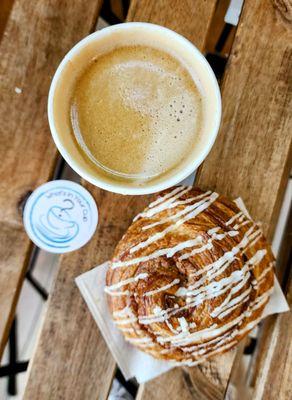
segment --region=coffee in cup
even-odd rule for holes
[[[49,116],[52,133],[61,152],[74,169],[91,182],[114,191],[125,193],[146,193],[162,189],[174,177],[183,178],[182,173],[195,168],[199,157],[206,152],[217,133],[220,119],[220,96],[216,80],[207,62],[191,43],[168,29],[145,23],[128,23],[107,28],[88,37],[71,50],[60,65],[53,82],[49,100]],[[206,92],[208,87],[212,89],[211,93]]]

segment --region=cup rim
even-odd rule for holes
[[[221,120],[222,109],[221,96],[219,86],[213,70],[204,56],[195,45],[183,36],[168,28],[156,24],[143,22],[127,22],[106,27],[87,36],[81,40],[69,50],[60,63],[52,79],[49,91],[48,100],[48,118],[51,134],[58,150],[69,166],[83,178],[95,186],[111,192],[127,195],[142,195],[154,193],[161,191],[178,184],[194,172],[200,166],[211,150],[218,134]],[[53,107],[55,91],[60,77],[65,67],[74,55],[78,54],[83,47],[99,38],[101,38],[111,32],[118,30],[131,28],[132,27],[139,27],[167,33],[177,41],[181,42],[191,50],[194,54],[204,65],[208,73],[208,79],[211,79],[214,92],[217,112],[215,116],[214,127],[212,131],[208,134],[209,140],[198,157],[194,158],[188,163],[186,167],[175,173],[167,179],[158,183],[142,186],[132,187],[124,186],[123,183],[117,181],[113,184],[108,183],[97,176],[93,176],[80,165],[67,151],[60,139],[57,129],[55,125]]]

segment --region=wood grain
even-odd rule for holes
[[[292,351],[288,349],[292,341],[292,335],[291,326],[287,328],[287,324],[291,325],[291,312],[284,315],[272,316],[266,319],[262,325],[260,331],[258,343],[249,371],[249,384],[251,388],[255,388],[255,392],[258,399],[267,391],[270,384],[269,379],[274,370],[280,375],[275,382],[277,383],[276,389],[283,397],[285,389],[291,388],[290,398],[292,395],[292,385],[285,387],[283,384],[287,378],[287,374],[291,374],[292,371],[289,372],[292,362]],[[292,303],[291,277],[292,241],[292,207],[288,217],[281,244],[277,257],[277,265],[276,267],[278,280],[287,294],[287,299],[291,309]],[[270,363],[270,359],[276,356],[274,355],[279,353],[282,364],[279,368],[275,369],[274,362]],[[286,345],[281,348],[281,343],[277,342],[283,340],[282,345]],[[282,339],[284,333],[285,339]]]
[[[146,196],[138,197],[122,196],[103,191],[88,184],[84,184],[86,188],[90,190],[96,201],[99,209],[99,222],[97,230],[90,243],[80,250],[62,257],[56,283],[48,305],[48,310],[36,352],[32,360],[30,373],[24,399],[30,400],[47,399],[70,399],[74,400],[87,399],[106,399],[116,366],[114,361],[101,335],[86,306],[74,281],[75,277],[110,258],[116,245],[131,222],[134,215],[147,205],[150,199]]]
[[[182,368],[174,369],[167,373],[157,378],[152,380],[148,383],[139,387],[138,393],[135,400],[154,399],[160,399],[175,400],[179,399],[188,400],[194,400],[192,390],[187,389],[193,385],[189,381],[189,375],[187,371]]]
[[[25,270],[20,267],[27,264],[27,263],[30,252],[30,243],[28,238],[22,228],[7,224],[2,224],[0,232],[0,359],[5,347],[9,333],[10,325],[13,320],[16,305],[21,286],[24,276]]]
[[[209,0],[205,1],[197,0],[155,0],[132,0],[128,14],[127,21],[138,21],[149,22],[165,26],[184,36],[192,42],[202,51],[204,51],[208,32],[216,6],[216,0]]]
[[[276,34],[283,33],[281,24],[275,16],[275,10],[262,0],[254,2],[250,0],[245,9],[243,19],[233,52],[223,90],[223,98],[229,113],[224,114],[222,130],[214,151],[225,156],[213,163],[214,154],[207,160],[199,176],[199,181],[202,186],[210,186],[230,195],[243,195],[244,200],[251,206],[255,188],[251,183],[255,180],[257,184],[269,175],[278,190],[281,185],[276,179],[283,180],[287,156],[286,145],[291,145],[284,131],[287,122],[286,93],[285,60],[277,74],[269,73],[268,66],[274,62],[266,48],[270,40],[268,25],[276,26]],[[102,219],[97,232],[90,244],[79,253],[69,255],[63,258],[37,350],[33,362],[25,399],[39,399],[38,394],[42,392],[42,398],[57,398],[63,389],[68,396],[75,396],[75,389],[80,393],[83,387],[88,398],[103,398],[108,390],[114,369],[114,364],[109,356],[96,365],[94,361],[102,351],[106,354],[106,346],[97,348],[100,336],[96,327],[89,317],[88,323],[82,320],[79,314],[84,312],[73,282],[75,276],[109,257],[113,248],[133,217],[149,201],[144,197],[123,197],[103,192],[87,184],[97,200]],[[230,352],[192,370],[176,369],[141,387],[139,391],[139,398],[143,400],[167,398],[174,399],[218,399],[223,398],[234,357],[234,352]],[[191,2],[185,2],[188,12],[181,8],[181,2],[173,2],[155,1],[132,1],[128,19],[154,22],[166,25],[191,38],[202,51],[206,40],[200,30],[206,35],[206,27],[209,27],[215,2],[197,2],[190,6]],[[253,175],[248,185],[236,179],[241,167],[254,166],[254,152],[259,152],[258,147],[260,143],[262,152],[268,156],[270,144],[275,151],[277,145],[281,147],[285,158],[284,165],[279,166],[279,153],[272,158],[271,171],[267,170],[267,161],[261,156],[256,169],[246,170],[245,176]],[[269,117],[276,127],[275,119],[280,115],[279,128],[269,131],[269,138],[276,137],[267,144],[262,137],[259,144],[256,135],[251,137],[245,130],[245,124],[250,129],[250,118],[256,118],[259,133],[266,117],[266,106],[270,113]],[[240,151],[245,154],[244,164],[239,150],[232,148],[227,157],[224,147],[229,142],[234,143],[234,136],[239,143]],[[266,86],[274,85],[277,99],[267,96],[263,99],[261,95]],[[234,153],[238,158],[238,167],[229,172],[229,164],[233,162]],[[258,19],[261,27],[267,34],[267,39],[258,33],[257,27]],[[245,115],[245,110],[250,108],[250,104],[258,106],[258,114],[254,114],[252,109]],[[238,128],[253,144],[246,143],[237,133]],[[81,325],[90,334],[91,342],[84,339]],[[263,58],[263,53],[269,64],[264,66],[262,60],[253,61],[258,55]],[[277,216],[273,195],[270,205],[275,211],[266,215]],[[266,77],[263,88],[263,78],[257,79],[261,68]],[[283,58],[283,43],[280,47],[278,57]],[[96,370],[95,382],[92,382],[91,370]],[[247,84],[250,78],[254,87],[251,91]],[[225,180],[218,175],[227,173],[229,179]],[[231,175],[233,180],[233,190],[229,190]],[[244,152],[241,141],[249,150],[248,154]],[[259,50],[255,51],[253,44],[256,39]],[[272,219],[263,219],[267,227]],[[212,175],[219,176],[218,186]],[[88,360],[84,355],[87,351],[91,353]],[[280,132],[283,137],[284,144],[280,143]],[[249,94],[245,92],[246,84],[250,90]],[[70,303],[74,304],[74,314],[70,307]],[[202,18],[207,15],[208,19],[202,23]],[[43,364],[42,374],[37,371]],[[258,104],[257,97],[265,104]],[[232,115],[228,110],[233,104]],[[267,12],[274,16],[263,16]],[[108,369],[104,363],[111,363]],[[241,110],[245,116],[241,120]],[[237,68],[242,74],[236,74]],[[262,177],[257,179],[257,172]],[[192,21],[195,16],[198,22]],[[238,120],[235,129],[233,124]],[[242,77],[245,84],[240,83]],[[76,389],[75,382],[80,386]],[[55,330],[51,336],[53,326]],[[64,326],[64,320],[68,326]]]
[[[231,351],[222,356],[214,358],[210,362],[201,364],[198,368],[177,368],[143,385],[140,385],[138,392],[138,400],[156,400],[160,399],[177,400],[178,398],[183,400],[196,399],[194,400],[206,399],[211,400],[223,398],[230,373],[230,368],[226,368],[226,365],[232,365],[236,351]]]
[[[8,19],[14,2],[14,0],[1,0],[0,7],[0,41],[1,39],[5,29],[6,25]]]
[[[31,400],[44,399],[53,399],[66,398],[79,399],[76,393],[80,394],[83,389],[86,394],[81,398],[88,399],[104,399],[110,386],[115,367],[114,363],[105,344],[98,346],[102,341],[100,334],[88,311],[84,307],[81,297],[74,283],[74,277],[106,260],[111,256],[115,246],[131,222],[133,217],[149,203],[150,197],[145,196],[135,197],[117,195],[94,188],[92,185],[86,184],[96,200],[99,210],[100,219],[97,232],[89,244],[79,252],[70,254],[62,258],[59,271],[40,338],[39,344],[32,362],[29,380],[24,399]],[[188,26],[192,30],[187,36],[193,38],[196,45],[203,49],[208,26],[217,0],[211,0],[204,2],[196,1],[195,13],[187,1],[175,1],[167,2],[159,0],[147,1],[132,1],[128,20],[143,21],[149,21],[163,24],[184,34],[188,32]],[[90,341],[84,338],[84,330],[90,337]],[[108,355],[100,359],[100,352]],[[62,393],[66,393],[66,397],[59,397]],[[183,8],[182,3],[187,7],[188,12]],[[71,304],[75,305],[73,310]]]
[[[85,7],[83,2],[79,0],[68,3],[55,0],[41,0],[35,3],[23,0],[15,0],[0,46],[0,154],[1,161],[0,170],[0,215],[1,231],[0,252],[1,256],[0,275],[0,291],[1,295],[0,310],[0,358],[13,316],[31,245],[22,228],[21,205],[28,192],[47,180],[52,176],[56,159],[57,152],[50,135],[46,113],[47,96],[51,78],[58,64],[69,48],[90,31],[95,21],[100,1],[90,0]],[[18,88],[21,93],[16,93],[15,88]]]
[[[265,323],[263,331],[264,336],[259,349],[261,356],[255,383],[255,387],[252,398],[255,400],[288,400],[292,398],[292,313],[290,311],[285,313],[270,317]],[[290,268],[290,275],[287,286],[287,300],[291,310],[292,304],[292,270],[291,264],[287,266]]]
[[[199,172],[197,182],[202,188],[206,187],[220,191],[232,198],[241,196],[254,219],[261,221],[265,232],[270,240],[273,234],[291,165],[291,97],[292,83],[291,30],[283,23],[278,11],[271,1],[258,0],[254,1],[246,0],[243,12],[222,87],[223,113],[221,129],[214,147]]]

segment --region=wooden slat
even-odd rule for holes
[[[179,399],[184,400],[197,400],[206,399],[213,400],[223,398],[226,387],[229,377],[230,369],[225,367],[226,365],[232,365],[234,358],[235,352],[231,351],[220,357],[215,358],[209,362],[201,365],[200,368],[177,368],[139,387],[138,396],[138,400],[158,400],[160,399],[175,400]],[[165,397],[162,396],[165,392]]]
[[[184,36],[192,42],[201,50],[205,49],[207,35],[216,6],[217,0],[205,0],[207,1],[194,0],[190,1],[186,0],[132,0],[131,3],[127,18],[128,21],[139,21],[155,23],[169,28],[179,33]]]
[[[31,244],[23,232],[20,205],[29,192],[52,176],[57,153],[50,136],[46,114],[47,94],[53,73],[61,59],[71,46],[91,30],[96,18],[99,0],[89,0],[84,8],[84,1],[60,2],[56,0],[41,0],[37,2],[22,0],[16,0],[6,27],[0,46],[0,164],[0,212],[1,234],[0,251],[1,256],[0,275],[0,291],[1,295],[0,310],[0,358],[4,347],[27,263]]]
[[[243,13],[234,44],[222,88],[223,108],[223,118],[219,135],[211,153],[200,169],[195,183],[200,187],[216,190],[233,198],[241,196],[255,219],[261,220],[266,234],[271,238],[274,230],[285,186],[288,176],[291,153],[290,151],[292,138],[291,117],[289,113],[289,90],[291,67],[291,57],[289,57],[290,34],[286,24],[272,3],[264,0],[246,0]],[[236,353],[234,350],[189,370],[190,379],[186,382],[186,374],[180,370],[172,373],[172,377],[181,383],[176,383],[179,387],[184,379],[195,399],[223,399]],[[149,383],[140,389],[140,398],[144,400],[160,399],[158,394],[166,390],[169,381],[166,375]],[[168,399],[177,399],[178,393],[170,392]]]
[[[264,322],[260,330],[256,352],[253,358],[249,376],[249,386],[254,389],[253,397],[258,400],[267,398],[272,400],[273,396],[282,399],[288,399],[292,397],[292,331],[292,316],[291,312],[269,317]],[[277,264],[276,268],[279,281],[284,289],[290,308],[292,307],[292,270],[291,266],[292,252],[292,209],[290,209],[290,213],[288,217],[277,259]],[[272,375],[274,380],[270,381]]]
[[[0,41],[1,39],[5,29],[6,25],[8,19],[14,2],[14,0],[1,0],[0,7]]]
[[[2,224],[0,232],[0,360],[9,334],[10,324],[13,321],[15,309],[22,282],[24,278],[24,268],[20,267],[27,264],[27,260],[29,256],[30,250],[29,240],[23,230],[24,229],[12,225]]]
[[[232,198],[241,196],[253,217],[262,222],[265,233],[271,240],[273,234],[291,166],[291,85],[292,81],[291,54],[291,30],[273,2],[262,0],[246,0],[243,13],[225,75],[222,89],[223,111],[221,130],[214,147],[198,174],[197,184],[202,187],[207,187],[224,193]]]
[[[52,398],[56,399],[63,393],[68,394],[62,398],[80,399],[76,393],[87,393],[81,398],[88,399],[95,398],[104,399],[110,386],[115,367],[113,360],[97,328],[83,302],[74,283],[74,277],[111,257],[115,246],[131,222],[133,217],[147,205],[150,198],[146,196],[121,196],[100,190],[88,184],[86,186],[94,196],[98,205],[100,218],[97,232],[91,242],[83,249],[78,252],[66,255],[62,259],[55,287],[52,294],[40,339],[32,364],[29,380],[24,399],[32,400]],[[193,2],[196,8],[192,8],[189,1],[135,0],[131,4],[128,20],[147,21],[163,24],[192,38],[199,48],[203,49],[208,28],[215,6],[216,0],[210,0],[204,3],[200,1]],[[90,340],[85,339],[84,331],[90,336]],[[99,359],[102,352],[103,358]]]
[[[89,399],[106,399],[115,369],[115,363],[101,335],[86,306],[74,281],[75,277],[96,265],[100,264],[111,257],[114,247],[123,234],[127,226],[131,223],[133,216],[141,210],[150,200],[146,197],[135,197],[116,195],[95,188],[87,183],[85,187],[90,190],[98,205],[99,211],[99,224],[94,237],[85,247],[74,253],[63,256],[53,292],[50,298],[46,317],[36,352],[33,358],[29,379],[24,398],[28,400],[68,398],[72,400]]]
[[[264,327],[264,340],[259,349],[261,353],[260,363],[258,367],[258,375],[256,376],[255,389],[252,398],[255,400],[288,400],[292,398],[292,314],[290,310],[289,312],[275,316],[269,318]],[[292,264],[287,267],[290,268],[290,278],[287,287],[287,300],[291,310],[292,304]]]

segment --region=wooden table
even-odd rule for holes
[[[0,356],[6,342],[32,248],[22,226],[21,207],[26,196],[39,185],[52,178],[57,158],[57,152],[50,136],[46,113],[47,94],[51,78],[62,57],[76,42],[93,30],[101,7],[102,0],[74,0],[70,1],[46,0],[33,1],[19,0],[5,0],[0,5],[1,16],[0,21],[0,121],[1,160],[0,213]],[[197,174],[196,184],[203,188],[208,188],[232,197],[241,196],[255,219],[262,221],[265,234],[272,239],[291,164],[292,125],[291,120],[291,25],[291,1],[245,0],[239,23],[221,86],[223,105],[222,125],[215,146]],[[49,302],[43,327],[33,359],[30,364],[30,376],[25,395],[25,400],[68,399],[106,399],[117,366],[92,319],[74,283],[76,276],[109,258],[116,244],[133,218],[149,201],[149,196],[137,197],[121,196],[104,191],[82,182],[95,198],[99,208],[100,222],[94,237],[83,249],[61,257],[59,271]],[[225,0],[131,0],[127,21],[148,21],[166,26],[184,35],[203,52],[215,33],[214,23]],[[226,393],[236,354],[234,350],[196,367],[187,369],[177,368],[139,387],[137,398],[144,400],[167,399],[222,399]],[[291,314],[284,314],[267,320],[262,331],[262,340],[255,367],[253,399],[291,399],[291,372],[292,348]],[[286,273],[285,285],[290,305],[292,301],[292,282]]]

